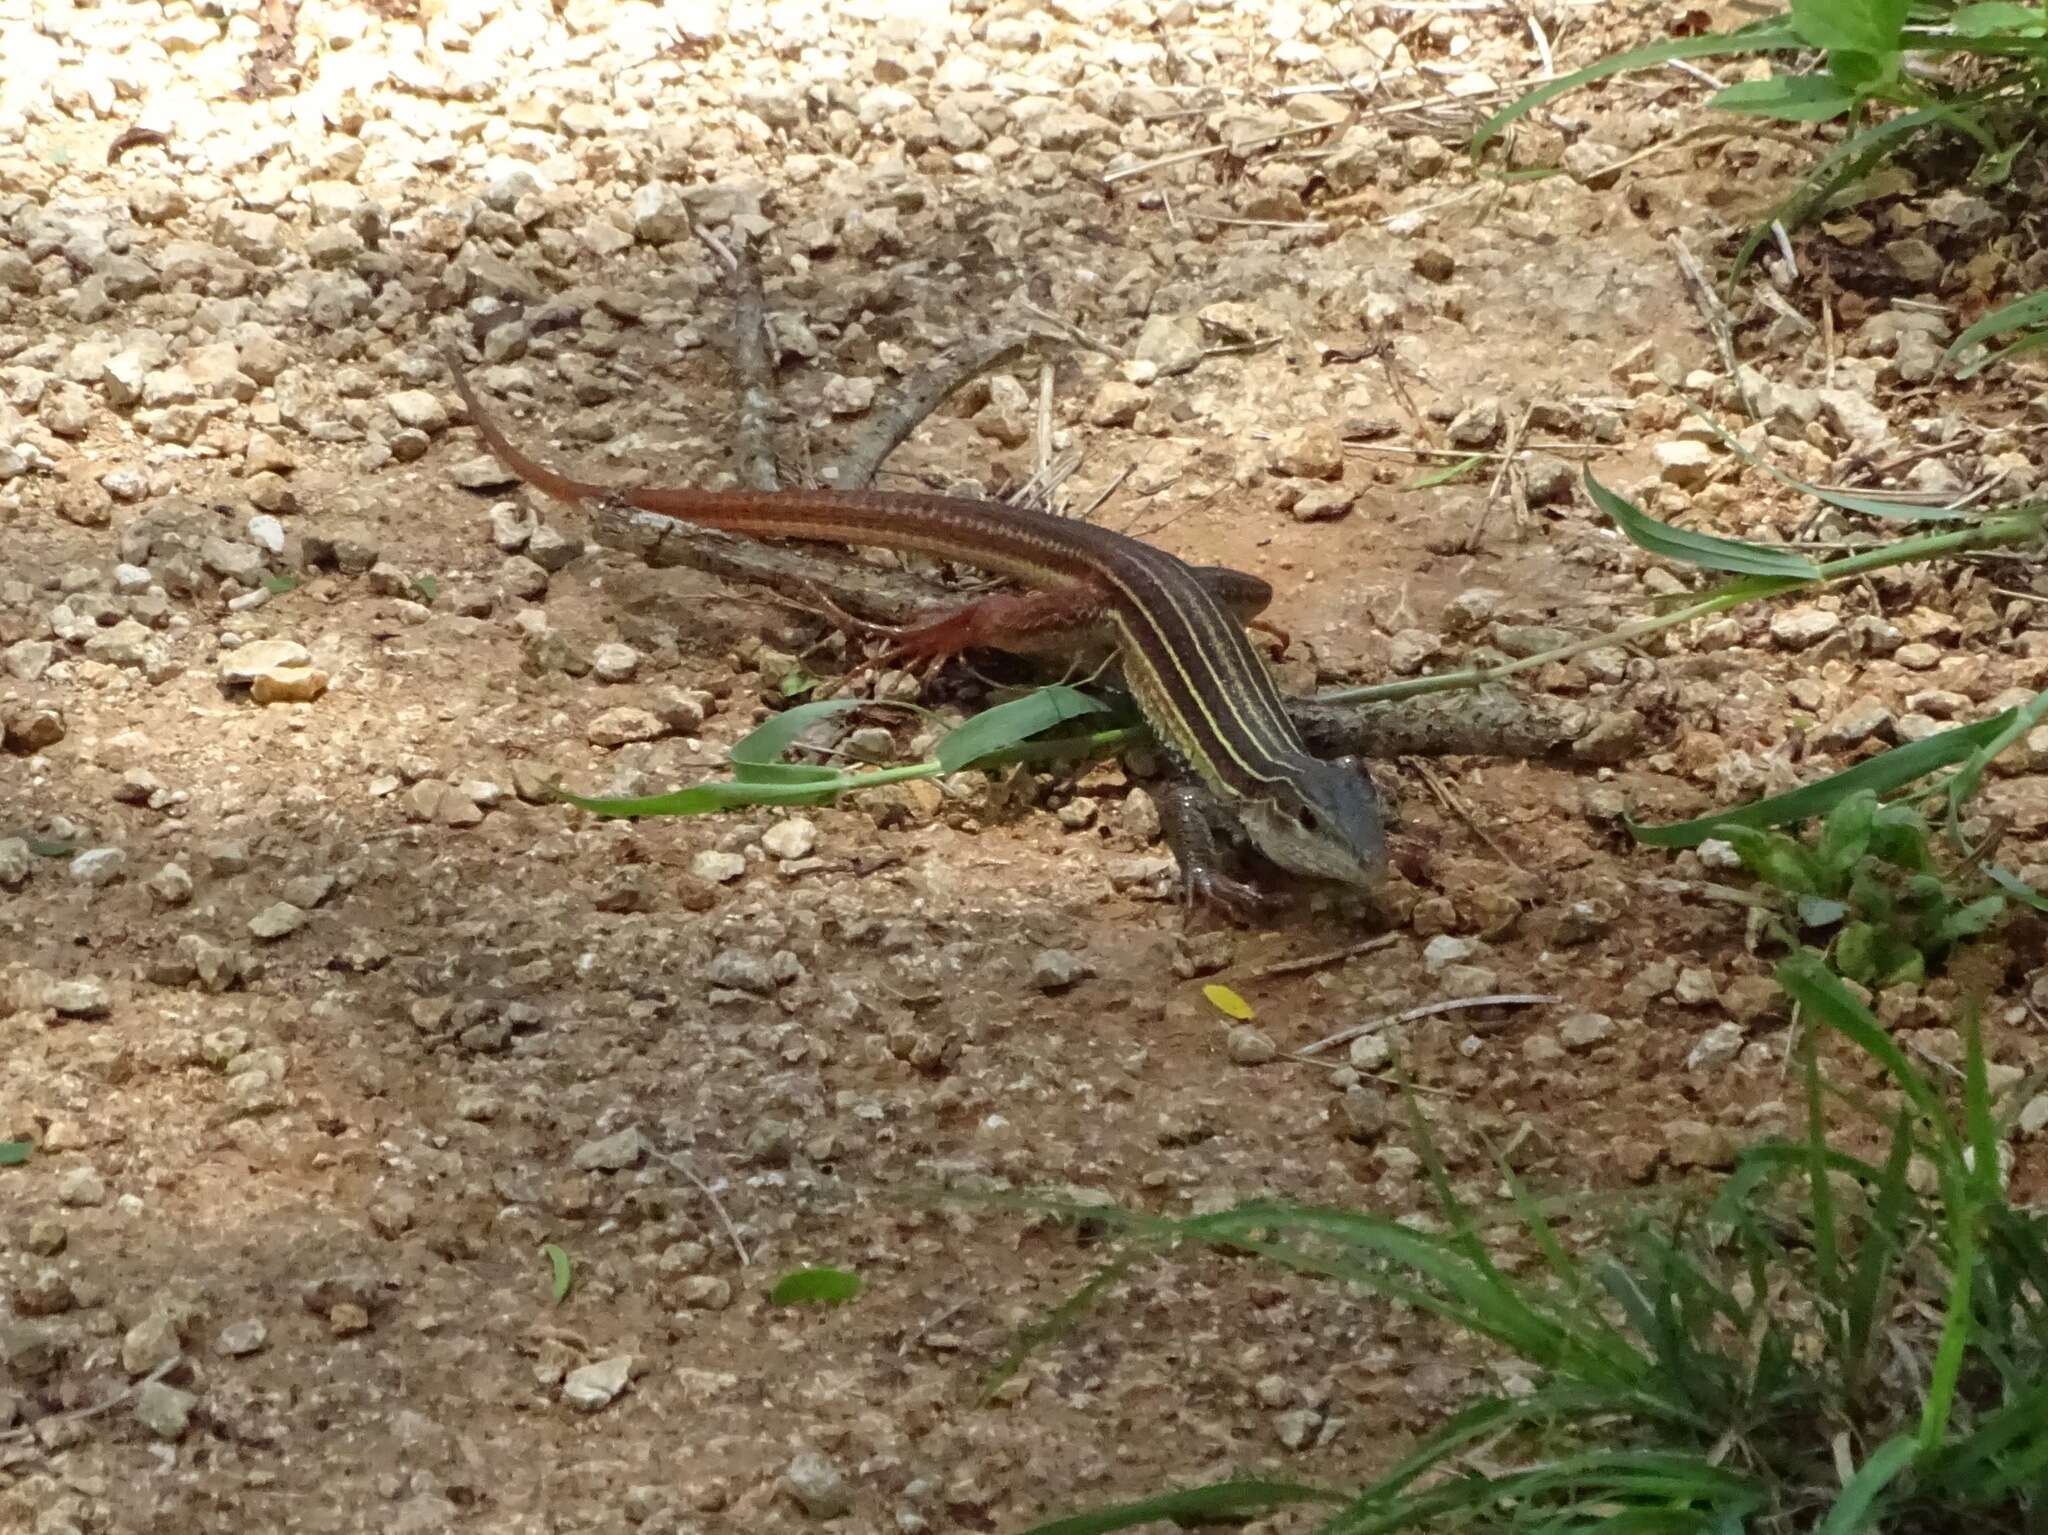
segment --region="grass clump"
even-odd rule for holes
[[[1389,1535],[1393,1532],[1815,1532],[2041,1531],[2048,1514],[2048,1218],[2009,1203],[2002,1181],[1999,1122],[1974,1021],[1964,1020],[1965,1066],[1952,1094],[1915,1066],[1817,952],[1803,949],[1780,966],[1779,982],[1798,1005],[1807,1114],[1803,1135],[1750,1148],[1712,1194],[1657,1217],[1640,1216],[1594,1254],[1569,1249],[1540,1201],[1507,1169],[1514,1244],[1541,1259],[1510,1273],[1427,1150],[1442,1220],[1437,1232],[1376,1215],[1263,1201],[1175,1222],[1101,1211],[1124,1249],[1082,1295],[1090,1301],[1142,1251],[1205,1246],[1248,1255],[1426,1310],[1490,1352],[1522,1362],[1534,1385],[1473,1400],[1369,1486],[1337,1489],[1269,1479],[1230,1479],[1052,1520],[1029,1535],[1089,1535],[1171,1518],[1187,1524],[1315,1504],[1319,1535]],[[1883,1077],[1882,1155],[1868,1160],[1830,1142],[1818,1042],[1831,1036]]]

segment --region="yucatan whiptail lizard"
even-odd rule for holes
[[[517,449],[491,419],[452,352],[443,354],[475,428],[507,470],[548,495],[573,503],[609,500],[697,525],[742,535],[881,547],[949,559],[1025,582],[1030,593],[993,597],[910,634],[907,648],[932,656],[976,645],[1041,652],[1054,642],[1107,634],[1114,642],[1124,682],[1163,745],[1195,778],[1176,781],[1161,798],[1162,818],[1187,891],[1244,915],[1265,904],[1260,894],[1215,867],[1215,834],[1236,827],[1272,862],[1295,873],[1365,888],[1376,886],[1387,864],[1379,804],[1370,776],[1356,759],[1321,760],[1306,749],[1243,625],[1264,607],[1271,590],[1254,576],[1194,567],[1139,540],[1088,523],[992,502],[917,493],[804,489],[771,491],[607,487],[554,472]]]

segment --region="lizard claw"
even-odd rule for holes
[[[1252,925],[1269,916],[1283,904],[1280,899],[1243,882],[1221,874],[1210,868],[1199,867],[1184,869],[1181,881],[1183,901],[1190,908],[1201,905],[1220,911],[1232,920],[1243,925]]]

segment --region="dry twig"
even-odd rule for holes
[[[1562,996],[1545,994],[1495,994],[1478,997],[1446,999],[1408,1009],[1348,1028],[1290,1053],[1297,1057],[1311,1057],[1327,1049],[1369,1033],[1445,1013],[1491,1006],[1525,1006],[1558,1004],[1564,1000]]]

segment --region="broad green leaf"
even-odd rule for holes
[[[1737,574],[1803,581],[1818,579],[1819,568],[1797,552],[1676,528],[1651,517],[1600,483],[1588,469],[1583,477],[1591,497],[1633,543],[1651,553],[1678,562]]]
[[[1235,990],[1220,984],[1209,984],[1202,988],[1203,995],[1219,1012],[1236,1021],[1250,1021],[1254,1016],[1254,1009]]]
[[[29,851],[34,855],[40,857],[67,857],[78,851],[79,843],[32,837],[26,839]]]
[[[1053,685],[983,711],[937,742],[935,755],[943,772],[956,772],[993,753],[1015,745],[1069,720],[1107,711],[1106,704],[1076,689]]]
[[[573,1267],[569,1254],[559,1244],[549,1243],[542,1246],[541,1251],[551,1266],[551,1296],[554,1303],[559,1305],[566,1299],[573,1285]]]
[[[1645,845],[1680,848],[1693,847],[1710,838],[1723,837],[1731,826],[1760,828],[1785,825],[1825,813],[1849,795],[1865,788],[1883,795],[1954,762],[1964,760],[1983,743],[1996,738],[2016,716],[2017,711],[2009,710],[1988,719],[1940,733],[1871,757],[1844,771],[1798,789],[1688,821],[1653,827],[1628,822],[1632,837]]]
[[[835,1267],[820,1266],[794,1270],[782,1276],[770,1292],[770,1303],[777,1305],[817,1304],[836,1305],[853,1300],[863,1291],[864,1283],[856,1273]]]
[[[1470,148],[1475,156],[1512,124],[1548,102],[1588,84],[1634,70],[1656,67],[1677,60],[1710,57],[1730,57],[1798,48],[1800,36],[1780,17],[1773,17],[1729,33],[1669,39],[1642,48],[1610,56],[1580,70],[1548,82],[1512,102],[1481,125],[1472,138]]]
[[[273,595],[283,595],[295,589],[300,584],[296,578],[283,575],[271,575],[264,578],[263,587]]]
[[[1990,338],[2017,330],[2029,330],[2048,325],[2048,291],[2042,291],[2019,299],[1989,313],[1958,335],[1942,355],[1945,362]],[[1978,371],[1992,358],[1988,357],[1962,371],[1962,377]]]
[[[1885,1490],[1899,1475],[1910,1467],[1918,1452],[1918,1443],[1912,1435],[1894,1437],[1882,1445],[1859,1467],[1844,1486],[1825,1517],[1815,1529],[1815,1535],[1858,1535],[1880,1528],[1879,1522],[1872,1517],[1874,1507]]]
[[[0,1167],[22,1165],[29,1160],[32,1150],[32,1143],[25,1140],[0,1140]]]
[[[1867,986],[1875,979],[1877,972],[1877,931],[1870,923],[1860,921],[1845,925],[1836,938],[1832,953],[1835,966],[1845,978]]]
[[[1781,76],[1762,81],[1743,81],[1725,88],[1708,100],[1708,106],[1721,110],[1764,116],[1787,121],[1828,121],[1850,110],[1860,97],[1833,78],[1822,76]]]
[[[1934,934],[1935,941],[1945,947],[1963,939],[1980,935],[1991,927],[2005,912],[2005,898],[2000,895],[1987,895],[1960,907],[1946,916]]]
[[[1901,60],[1897,53],[1877,55],[1851,50],[1836,50],[1828,55],[1827,70],[1830,77],[1860,99],[1881,93],[1884,87],[1896,79]]]
[[[777,687],[780,696],[791,699],[803,697],[816,690],[821,683],[821,679],[801,671],[793,671],[782,677]]]
[[[1234,1522],[1284,1506],[1307,1503],[1341,1503],[1347,1500],[1340,1494],[1305,1485],[1246,1479],[1213,1483],[1122,1504],[1108,1506],[1029,1527],[1022,1535],[1098,1535],[1168,1521],[1191,1527],[1207,1523]]]
[[[413,584],[415,589],[424,601],[431,604],[438,595],[440,584],[438,578],[427,573],[416,578]]]
[[[1846,879],[1852,868],[1868,851],[1878,804],[1875,792],[1863,790],[1847,797],[1829,812],[1823,824],[1816,851],[1823,870],[1831,885]]]
[[[2048,8],[2011,3],[2007,0],[1990,0],[1990,2],[1960,7],[1946,19],[1946,28],[1956,36],[1968,38],[1986,38],[2000,33],[2041,34],[2048,33]]]
[[[1823,871],[1814,855],[1796,840],[1782,834],[1745,827],[1729,827],[1724,835],[1751,873],[1769,885],[1793,895],[1825,895]]]
[[[1883,806],[1876,811],[1871,820],[1871,850],[1878,858],[1913,873],[1931,872],[1933,868],[1929,829],[1924,818],[1910,804],[1896,803]]]
[[[1896,53],[1900,48],[1908,10],[1907,0],[1790,0],[1790,26],[1804,42],[1821,49],[1844,50],[1880,55]]]
[[[1459,478],[1485,461],[1485,454],[1474,454],[1456,461],[1449,465],[1422,473],[1404,484],[1402,488],[1411,491],[1436,487]]]

